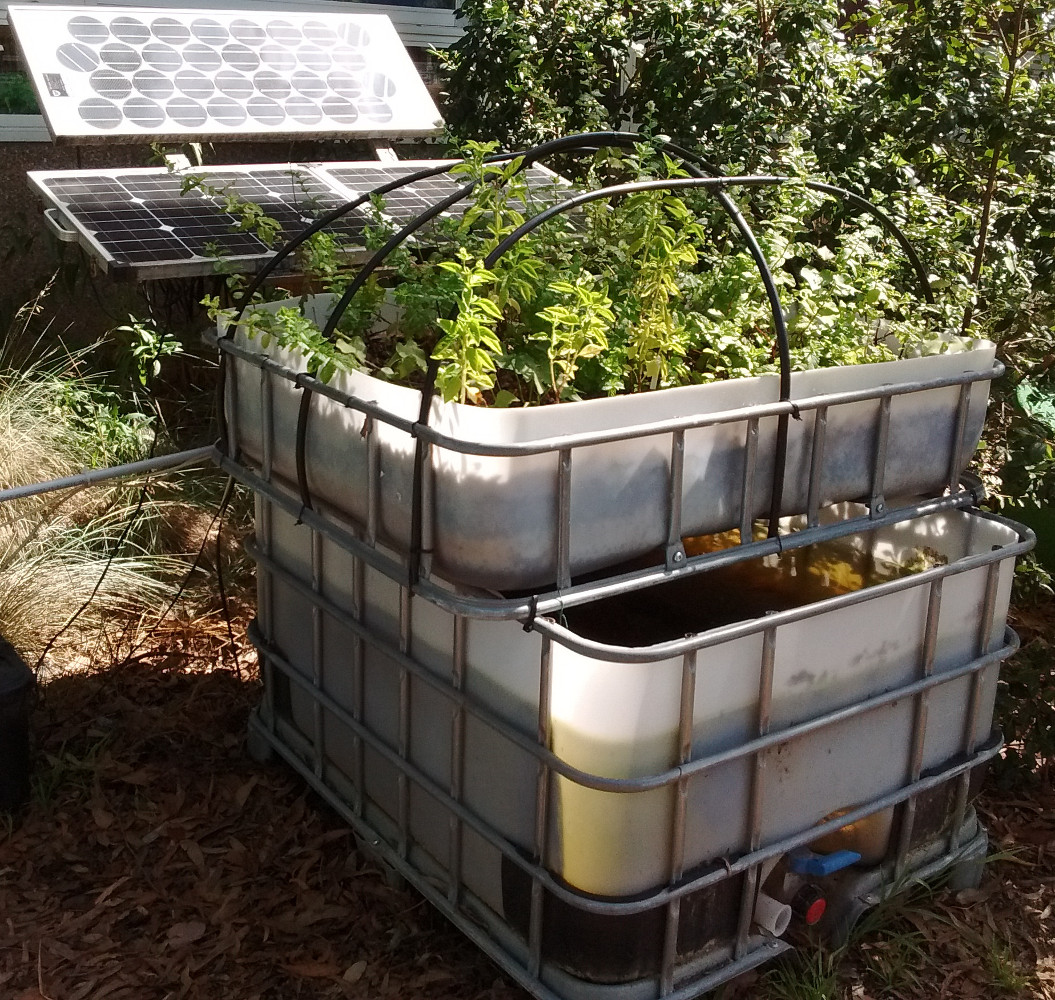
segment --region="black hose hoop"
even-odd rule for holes
[[[425,209],[394,234],[361,266],[328,316],[322,335],[328,339],[332,338],[341,317],[354,297],[375,270],[380,267],[390,254],[431,220],[470,194],[476,184],[475,180],[467,183],[452,194]],[[640,144],[641,136],[633,133],[601,132],[574,135],[547,141],[526,151],[494,154],[484,158],[485,165],[522,158],[517,174],[543,158],[566,152],[594,151],[607,147],[628,149]],[[235,325],[248,304],[248,298],[259,286],[263,278],[298,245],[331,221],[377,194],[382,195],[396,188],[424,178],[447,172],[465,160],[424,169],[400,180],[389,182],[321,218],[286,244],[248,288],[242,305],[234,321]],[[300,498],[303,508],[313,509],[307,481],[305,451],[312,396],[310,388],[301,385],[302,394],[299,408],[296,441],[296,466]],[[672,143],[665,142],[658,148],[680,158],[690,167],[696,162],[713,171],[711,167],[692,153]],[[427,381],[430,402],[437,368],[430,357]],[[418,515],[412,511],[412,524],[417,525],[417,536],[421,534]],[[415,496],[421,497],[417,482],[420,471],[415,472]],[[429,409],[426,405],[420,423],[426,424]],[[417,468],[423,458],[423,450],[419,444]],[[221,391],[225,371],[221,367]]]

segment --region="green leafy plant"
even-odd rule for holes
[[[495,143],[470,142],[452,174],[475,185],[463,212],[438,222],[423,241],[395,252],[361,284],[338,322],[336,339],[329,343],[298,310],[251,307],[243,318],[246,336],[300,351],[308,369],[327,382],[339,371],[361,368],[376,376],[416,384],[431,358],[438,364],[436,384],[444,399],[486,405],[519,405],[594,397],[775,371],[772,320],[753,257],[733,240],[726,215],[706,193],[642,190],[566,218],[561,214],[509,244],[508,237],[550,197],[528,188],[519,157],[505,163],[485,163]],[[949,314],[919,307],[898,259],[882,254],[884,235],[878,227],[830,222],[818,216],[822,198],[794,181],[768,195],[772,218],[764,238],[786,297],[795,363],[810,367],[887,360],[904,351],[923,353],[949,347]],[[644,142],[635,151],[597,156],[593,180],[683,176],[677,164]],[[335,240],[316,233],[300,257],[313,287],[340,296],[354,273]],[[393,231],[379,199],[365,241],[379,247]],[[215,298],[206,301],[213,316],[231,316]],[[799,155],[792,168],[806,173],[809,159]]]
[[[145,389],[160,375],[163,359],[183,353],[183,345],[178,339],[160,330],[152,319],[142,319],[130,314],[128,323],[114,328],[111,333],[118,341],[120,347],[118,373],[138,388]]]
[[[457,301],[457,316],[453,319],[438,319],[437,323],[444,335],[433,348],[433,357],[441,361],[447,360],[454,363],[442,367],[436,382],[444,398],[465,402],[471,393],[475,396],[492,387],[494,381],[495,357],[502,349],[493,327],[503,316],[496,302],[478,292],[494,283],[494,276],[479,262],[469,263],[467,256],[456,262],[443,262],[440,267],[458,277],[462,290]]]
[[[39,114],[39,110],[34,92],[30,83],[23,73],[0,73],[0,114],[28,115]]]
[[[604,289],[596,287],[583,274],[576,282],[554,281],[550,287],[553,292],[564,297],[564,301],[547,306],[538,313],[538,317],[546,326],[545,330],[536,336],[545,344],[550,368],[550,388],[555,402],[559,402],[576,373],[580,361],[597,356],[608,347],[606,331],[615,320],[611,300]]]

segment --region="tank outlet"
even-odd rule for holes
[[[760,891],[757,896],[754,912],[754,922],[761,928],[775,937],[781,937],[787,930],[792,917],[792,907]]]
[[[792,899],[790,905],[794,913],[801,918],[807,925],[812,926],[819,922],[825,913],[827,905],[823,892],[816,885],[803,885]]]

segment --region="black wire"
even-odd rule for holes
[[[190,566],[169,603],[146,633],[130,651],[122,662],[127,662],[145,643],[147,638],[163,623],[185,592],[194,574],[198,569],[208,543],[209,536],[214,526],[222,522],[233,493],[234,481],[233,477],[228,477],[220,503],[210,522],[209,526],[204,533],[197,552]],[[226,615],[227,609],[226,595],[221,585],[221,598]],[[220,561],[219,560],[219,527],[217,531],[217,569],[219,574]],[[233,642],[233,628],[228,616],[228,630]],[[240,667],[235,657],[236,667],[241,677]]]
[[[45,646],[34,666],[34,674],[38,677],[45,658],[58,640],[92,604],[108,573],[115,559],[122,548],[146,501],[149,478],[141,489],[136,507],[123,529],[111,551],[90,595],[77,610],[53,636]]]
[[[215,549],[217,583],[221,606],[227,630],[230,654],[239,680],[243,680],[241,665],[238,655],[238,645],[235,638],[225,582],[224,582],[221,537],[224,520],[223,514],[233,495],[235,483],[234,477],[228,477],[218,516]]]

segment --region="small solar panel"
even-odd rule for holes
[[[205,137],[246,138],[259,135],[388,137],[437,134],[442,118],[388,17],[382,14],[205,10],[122,7],[79,7],[38,4],[7,7],[48,127],[57,140],[99,141],[118,136],[150,140],[182,141]]]
[[[164,167],[29,173],[30,181],[63,218],[66,230],[113,275],[142,279],[213,274],[221,264],[227,269],[255,271],[276,249],[322,215],[385,184],[451,161],[404,161],[393,165],[370,162],[355,162],[212,166],[175,172]],[[398,187],[383,195],[383,213],[393,225],[401,226],[466,183],[463,176],[441,174]],[[363,230],[372,218],[372,209],[366,203],[326,227],[350,253],[364,250]],[[545,168],[533,166],[526,173],[534,211],[574,190],[565,181]],[[258,214],[273,220],[281,227],[272,248],[260,240],[246,223]]]
[[[102,261],[113,275],[148,279],[214,273],[220,265],[246,271],[254,270],[274,252],[247,224],[256,211],[280,224],[275,249],[321,215],[349,200],[311,172],[309,165],[274,165],[202,168],[179,175],[164,168],[89,171],[29,172],[31,182],[64,217],[65,223],[87,251]],[[365,213],[353,211],[327,228],[348,248],[361,246],[363,229],[369,219]]]

